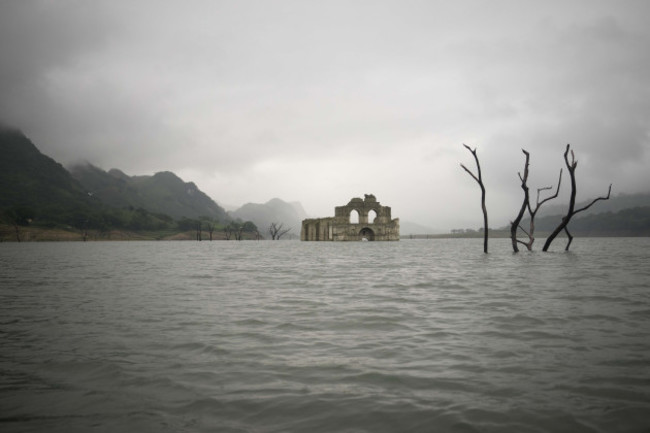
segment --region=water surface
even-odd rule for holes
[[[610,239],[576,239],[569,254],[558,239],[556,252],[511,253],[507,240],[491,240],[491,254],[482,254],[482,240],[412,240],[390,243],[331,243],[283,241],[19,243],[0,243],[0,431],[99,432],[126,431],[153,432],[640,432],[650,432],[650,238]]]

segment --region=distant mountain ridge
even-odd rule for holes
[[[67,170],[60,164],[44,154],[19,130],[5,127],[0,127],[0,211],[14,207],[27,207],[37,211],[40,222],[54,215],[57,222],[68,222],[76,226],[83,225],[85,220],[94,221],[107,209],[128,209],[132,211],[142,209],[153,214],[166,215],[175,219],[207,217],[226,224],[234,219],[254,222],[262,235],[266,234],[269,225],[274,222],[291,228],[291,234],[299,235],[302,221],[308,216],[299,202],[288,203],[276,197],[265,204],[249,203],[232,212],[228,213],[192,182],[185,182],[172,172],[163,171],[150,175],[130,176],[115,167],[106,171],[88,162],[71,166]]]
[[[263,204],[253,203],[248,203],[242,206],[238,209],[229,213],[233,219],[240,219],[244,221],[253,221],[262,235],[266,235],[269,227],[271,223],[282,224],[284,228],[292,228],[288,235],[300,235],[303,219],[308,218],[301,204],[296,202],[290,203],[284,201],[278,198],[274,198]]]
[[[584,236],[650,236],[650,206],[638,206],[640,207],[626,208],[616,211],[609,211],[597,213],[580,213],[571,219],[568,227],[569,231],[573,234]],[[535,227],[538,232],[550,232],[555,229],[562,219],[563,215],[547,215],[535,219]],[[527,218],[522,221],[522,227],[528,228],[530,219]],[[510,227],[504,227],[505,230]]]
[[[51,158],[41,153],[35,145],[20,130],[0,127],[0,208],[19,207],[28,207],[45,213],[55,210],[60,213],[65,208],[88,209],[94,207],[94,203],[82,187],[63,166]]]
[[[635,194],[621,194],[611,197],[607,200],[598,201],[595,205],[573,217],[568,227],[571,233],[584,236],[650,236],[650,193],[637,193]],[[538,231],[545,232],[551,232],[559,224],[566,213],[568,204],[562,205],[551,205],[541,208],[540,213],[535,220],[535,226]],[[576,203],[575,208],[579,209],[590,204],[591,200]],[[522,222],[522,227],[528,227],[530,219],[527,215]]]
[[[118,169],[106,171],[89,163],[75,165],[67,170],[60,164],[44,154],[19,130],[0,126],[0,220],[10,210],[15,216],[19,209],[24,221],[34,218],[34,222],[82,227],[124,227],[136,230],[174,225],[173,219],[208,217],[225,224],[234,219],[254,222],[262,236],[266,236],[270,224],[274,222],[291,229],[291,235],[299,236],[302,220],[309,217],[299,202],[288,202],[275,198],[263,204],[249,203],[231,212],[227,212],[192,182],[185,182],[172,172],[164,171],[152,175],[130,176]],[[621,194],[599,203],[588,211],[575,217],[568,228],[577,234],[603,235],[650,236],[650,193],[633,194]],[[546,206],[536,220],[538,231],[554,229],[566,209],[565,205]],[[403,221],[401,225],[401,235],[426,233],[430,229]],[[581,208],[587,202],[575,205]]]
[[[185,182],[172,172],[162,171],[150,176],[129,176],[117,169],[112,169],[107,172],[89,163],[73,165],[70,169],[72,176],[93,195],[109,206],[141,208],[151,212],[165,214],[177,219],[184,218],[196,218],[205,216],[224,222],[229,220],[227,213],[207,195],[200,190],[193,182]]]
[[[408,221],[404,221],[400,219],[400,236],[413,235],[418,235],[435,234],[443,232],[420,224],[419,224]]]
[[[150,176],[129,176],[116,168],[107,172],[89,163],[75,165],[68,171],[59,163],[44,154],[18,129],[0,126],[0,220],[8,221],[20,219],[23,224],[32,221],[38,224],[61,225],[76,227],[103,228],[118,227],[138,230],[148,228],[169,227],[173,219],[193,219],[207,217],[225,224],[230,221],[229,215],[192,182],[185,182],[172,172],[160,172]]]
[[[249,203],[229,214],[193,182],[185,182],[172,172],[163,171],[150,175],[130,176],[116,168],[106,171],[88,162],[71,166],[68,170],[51,158],[41,153],[33,143],[19,130],[3,127],[0,132],[0,209],[21,206],[39,210],[42,217],[49,215],[75,214],[74,218],[64,216],[64,220],[82,224],[89,214],[101,214],[104,208],[142,210],[155,214],[166,215],[175,219],[207,217],[226,223],[234,219],[255,222],[263,236],[272,222],[284,224],[285,228],[291,228],[291,234],[299,234],[302,220],[308,216],[299,202],[288,203],[276,197],[265,204]],[[57,212],[47,211],[55,207]]]
[[[602,200],[587,210],[579,214],[582,218],[587,215],[609,212],[618,212],[625,209],[650,206],[650,192],[640,193],[628,194],[620,193],[617,195],[613,195],[607,200]],[[568,203],[562,204],[555,204],[551,201],[547,205],[540,207],[539,217],[547,216],[564,215],[568,208]],[[575,208],[578,209],[588,205],[594,199],[590,199],[576,203]]]

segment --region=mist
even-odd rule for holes
[[[459,165],[474,163],[462,143],[479,149],[492,227],[504,226],[515,215],[522,198],[517,173],[523,169],[522,147],[531,152],[530,188],[556,185],[565,146],[570,142],[578,160],[578,200],[600,195],[613,183],[613,194],[648,191],[649,175],[650,57],[649,3],[642,1],[613,2],[593,1],[529,3],[525,2],[337,1],[318,3],[296,1],[190,2],[29,1],[0,4],[0,121],[22,129],[44,153],[66,164],[86,160],[105,169],[118,168],[132,175],[168,170],[197,185],[220,204],[234,206],[279,197],[287,201],[300,201],[311,216],[326,216],[353,197],[371,193],[397,217],[441,230],[481,226],[479,190]]]

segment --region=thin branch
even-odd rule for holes
[[[551,190],[553,189],[552,186],[545,187],[537,189],[537,194],[536,205],[534,211],[531,205],[530,198],[528,198],[527,202],[527,206],[530,216],[530,220],[529,224],[530,228],[528,232],[519,224],[519,228],[528,236],[529,240],[528,242],[523,242],[527,247],[529,251],[532,251],[532,248],[535,241],[534,233],[535,229],[535,217],[542,205],[548,201],[557,197],[559,193],[562,177],[562,170],[561,168],[557,188],[555,194],[552,195],[540,201],[540,195],[542,191]],[[520,174],[520,178],[523,182],[524,179]]]
[[[539,202],[539,195],[540,191],[545,190],[552,189],[552,187],[547,187],[538,189],[537,203],[537,207],[536,211],[542,205],[548,201],[557,197],[558,196],[561,184],[563,169],[560,170],[559,178],[556,191],[555,194],[544,199],[543,201]]]
[[[479,183],[481,182],[478,177],[473,174],[475,173],[473,173],[461,163],[460,166],[469,174],[473,177],[475,181]]]
[[[531,237],[531,236],[520,224],[518,228],[523,232],[529,237]]]
[[[548,186],[550,187],[546,187],[538,188],[537,191],[537,203],[539,203],[539,200],[541,191],[549,190],[552,189],[552,186]]]
[[[601,197],[599,197],[595,199],[588,205],[584,207],[574,211],[574,214],[587,210],[589,208],[598,201],[603,200],[608,200],[610,197],[612,185],[610,183],[607,196]]]

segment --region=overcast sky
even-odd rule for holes
[[[399,218],[442,230],[482,226],[479,187],[458,164],[475,165],[463,142],[479,150],[492,228],[504,225],[516,215],[522,196],[517,174],[523,167],[522,147],[531,153],[530,188],[556,185],[566,143],[576,150],[579,200],[605,194],[611,182],[614,194],[650,191],[650,1],[434,1],[306,1],[254,1],[0,0],[0,121],[21,128],[44,153],[65,164],[86,160],[104,169],[119,168],[131,176],[169,170],[194,183],[221,205],[237,206],[249,202],[263,203],[274,197],[302,203],[310,217],[332,216],[335,206],[346,204],[352,197],[372,193]]]

